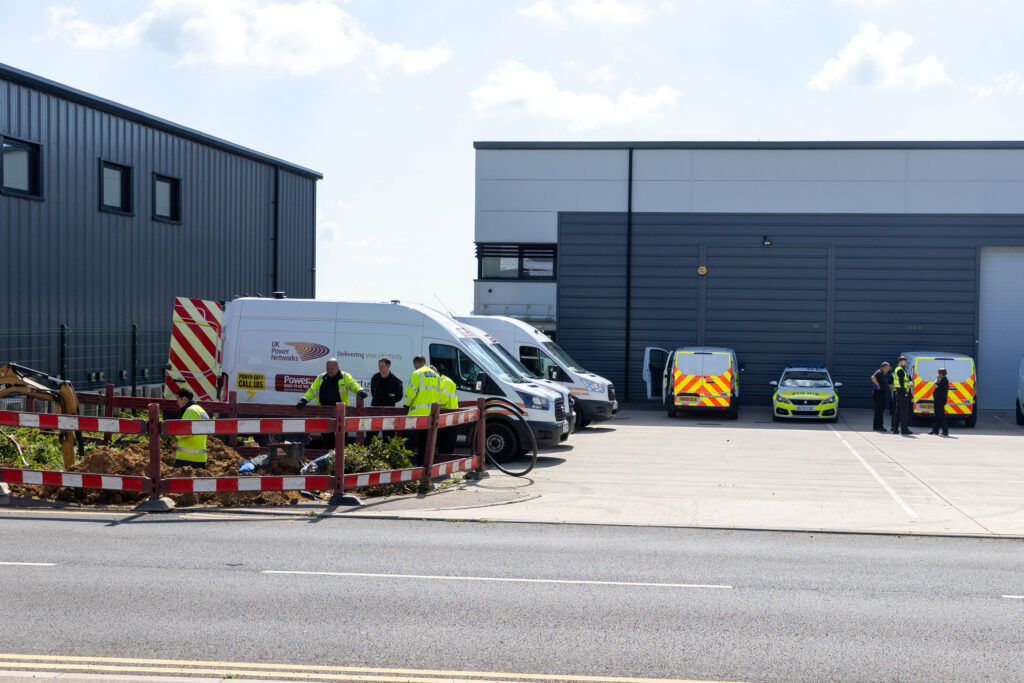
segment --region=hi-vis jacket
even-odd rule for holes
[[[894,391],[909,391],[910,385],[910,376],[905,367],[897,366],[893,373],[893,387]]]
[[[206,464],[208,455],[206,435],[183,435],[177,437],[177,446],[175,458],[183,461]],[[188,420],[204,420],[209,419],[209,415],[198,404],[190,403],[183,413],[181,419]]]
[[[444,404],[446,397],[441,388],[439,374],[430,369],[428,365],[413,371],[406,388],[404,405],[409,408],[408,415],[429,415],[432,403]]]
[[[441,374],[440,379],[440,387],[441,391],[444,395],[445,399],[442,403],[441,407],[447,409],[459,409],[459,403],[457,393],[457,388],[455,382],[447,376]]]
[[[340,403],[344,405],[349,405],[349,393],[356,394],[364,389],[362,388],[349,373],[339,370],[337,378]],[[327,377],[327,373],[325,372],[317,376],[303,396],[303,398],[307,403],[318,402],[320,389],[323,382]]]

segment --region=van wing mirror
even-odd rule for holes
[[[484,373],[478,373],[476,377],[475,388],[475,393],[489,393],[489,377]]]
[[[550,366],[548,369],[548,378],[552,380],[558,380],[559,376],[559,368],[556,366]]]

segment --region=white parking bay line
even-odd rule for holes
[[[830,423],[828,427],[835,435],[870,473],[898,504],[911,519],[916,519],[920,516],[910,508],[906,503],[887,483],[878,473]]]
[[[50,567],[57,565],[54,563],[28,562],[12,562],[0,561],[0,565],[7,566],[31,566]]]
[[[263,574],[279,574],[325,576],[412,579],[459,581],[496,582],[551,584],[628,586],[633,587],[694,588],[709,589],[733,589],[732,585],[704,584],[632,582],[612,581],[543,579],[523,578],[458,576],[440,575],[417,575],[349,572],[309,571],[286,570],[263,570]]]
[[[1024,595],[1003,595],[1000,597],[1007,599],[1024,600]]]

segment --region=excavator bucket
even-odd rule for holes
[[[76,392],[70,382],[50,376],[45,373],[13,363],[0,366],[0,398],[15,393],[46,401],[54,402],[59,413],[73,415],[78,413],[79,404]],[[76,441],[80,456],[84,457],[84,443],[81,433],[65,430],[60,432],[60,439],[65,468],[70,468],[75,462]],[[54,389],[45,383],[58,385],[59,389]]]
[[[172,332],[169,355],[169,369],[165,379],[164,396],[172,399],[180,388],[189,388],[198,400],[218,400],[218,379],[221,373],[222,307],[218,302],[191,298],[177,297],[174,304],[172,322]]]

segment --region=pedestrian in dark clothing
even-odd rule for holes
[[[388,356],[381,356],[378,361],[379,372],[373,375],[371,379],[371,407],[394,407],[403,397],[403,381],[390,371],[392,362]],[[377,435],[382,439],[389,439],[395,435],[391,430],[367,434],[367,440]]]
[[[873,400],[874,411],[873,430],[882,432],[886,431],[883,421],[883,416],[887,394],[889,393],[889,384],[890,380],[889,376],[890,364],[887,362],[882,362],[878,370],[870,377],[873,384],[873,392],[872,396]]]
[[[939,368],[937,372],[937,378],[933,393],[933,407],[934,413],[932,429],[930,433],[936,435],[941,432],[942,436],[949,437],[947,418],[945,409],[947,401],[949,388],[949,384],[947,376],[947,370],[944,368]]]
[[[912,390],[912,379],[906,368],[908,360],[906,356],[900,356],[896,368],[893,373],[893,380],[896,396],[896,420],[899,426],[899,432],[903,435],[910,435],[914,433],[909,430],[910,397]],[[894,423],[892,432],[897,433]]]

